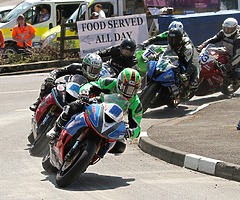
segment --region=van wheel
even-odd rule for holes
[[[9,44],[11,45],[7,45],[4,50],[5,54],[7,55],[11,54],[9,55],[14,54],[18,54],[18,50],[19,50],[18,46],[14,44]]]

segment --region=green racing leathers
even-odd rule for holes
[[[142,117],[143,112],[142,105],[139,98],[137,94],[130,99],[128,99],[129,103],[128,112],[128,118],[129,128],[132,130],[133,134],[132,139],[139,137],[140,131],[141,131],[140,124]],[[82,90],[87,90],[95,94],[102,92],[106,94],[115,93],[119,93],[117,86],[117,79],[113,78],[101,78],[97,81],[88,83],[81,87],[80,92],[80,94]],[[99,91],[91,91],[92,89],[90,88],[99,88],[99,90],[97,89]],[[92,87],[95,86],[97,87]]]

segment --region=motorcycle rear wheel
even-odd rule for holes
[[[237,80],[235,84],[233,80],[231,83],[223,87],[221,91],[224,95],[230,95],[237,91],[238,90],[240,86],[240,82],[238,81]]]
[[[42,166],[45,171],[49,173],[55,173],[57,172],[57,168],[52,165],[50,161],[50,151],[48,151],[48,153],[43,157],[42,162]]]
[[[89,140],[85,141],[86,144],[82,147],[84,148],[79,149],[77,153],[75,153],[79,155],[74,155],[75,159],[68,168],[63,171],[64,170],[60,170],[57,172],[56,179],[56,183],[59,187],[63,188],[68,186],[74,182],[79,176],[81,173],[85,171],[97,150],[97,146],[95,142],[91,140]],[[66,161],[65,161],[62,166],[62,167],[65,165]]]
[[[143,113],[147,111],[147,109],[151,107],[151,103],[149,102],[155,97],[153,96],[157,93],[156,92],[159,88],[159,84],[155,83],[151,84],[149,84],[149,85],[145,87],[144,91],[142,92],[140,96],[140,100],[142,104],[143,108]]]

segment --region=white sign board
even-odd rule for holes
[[[148,29],[146,17],[146,14],[140,14],[136,15],[131,15],[101,19],[96,19],[81,21],[77,22],[79,41],[80,39],[80,49],[81,57],[84,57],[87,53],[91,53],[100,50],[105,49],[111,46],[119,44],[126,38],[130,38],[135,40],[137,44],[141,43],[149,38],[148,33]]]

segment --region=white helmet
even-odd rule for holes
[[[84,76],[91,80],[95,80],[99,77],[102,67],[102,60],[100,56],[98,54],[94,53],[89,53],[83,58],[82,65],[82,69]]]
[[[181,22],[177,21],[172,21],[174,22],[171,22],[168,28],[168,30],[170,30],[174,28],[179,29],[183,35],[183,24]]]
[[[223,22],[222,27],[223,31],[226,37],[229,37],[233,35],[237,30],[238,25],[238,21],[234,18],[228,18]]]

